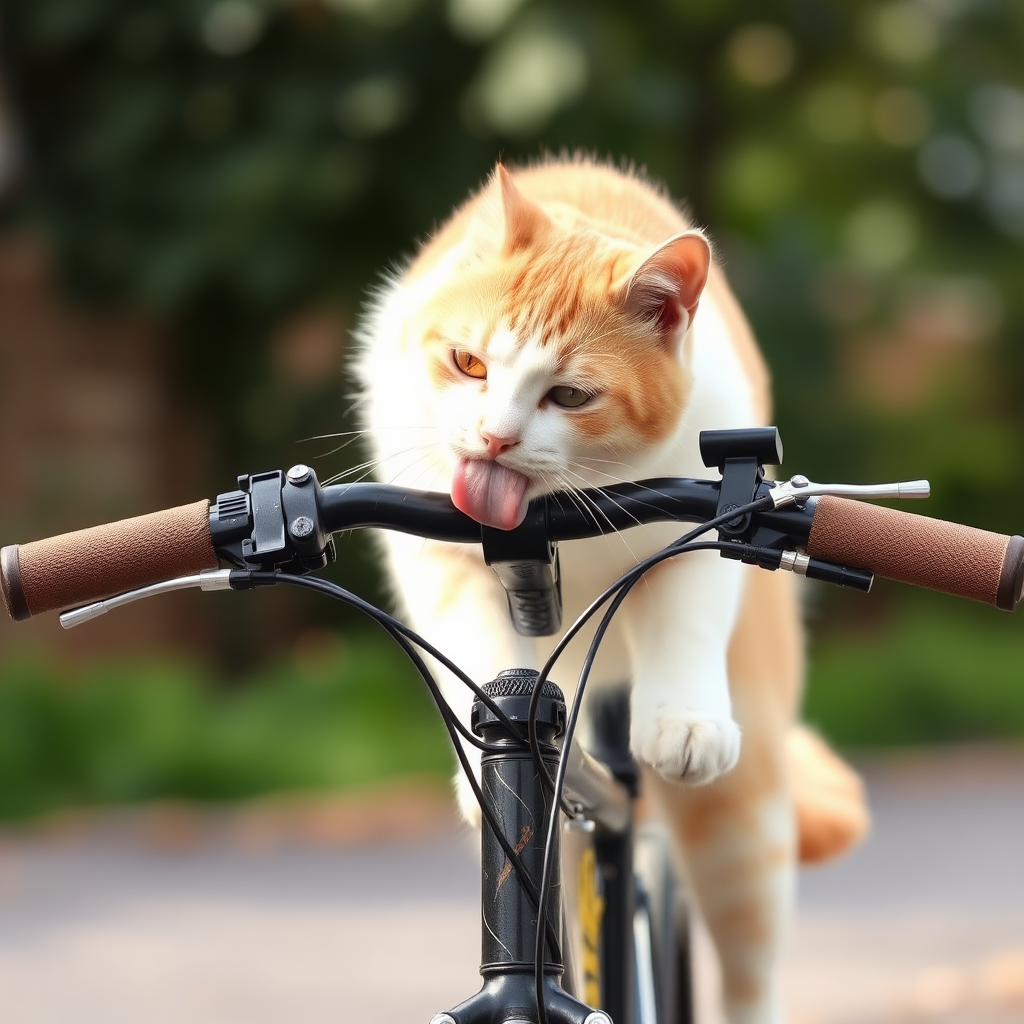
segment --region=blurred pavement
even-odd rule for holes
[[[301,813],[258,806],[209,819],[175,806],[82,821],[70,817],[42,832],[0,835],[0,1018],[19,1024],[128,1024],[310,1024],[347,1019],[383,1024],[423,1022],[477,989],[478,927],[475,901],[477,882],[472,840],[439,799],[428,797],[362,824],[350,806],[332,815],[312,803]],[[870,761],[865,766],[877,822],[870,843],[843,862],[802,875],[800,912],[785,972],[791,1024],[1004,1024],[1024,1020],[1024,751],[980,749]],[[705,940],[698,936],[699,981],[705,1003],[715,982]]]

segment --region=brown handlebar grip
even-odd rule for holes
[[[78,605],[148,585],[218,567],[209,529],[209,501],[203,501],[25,544],[5,547],[0,552],[0,582],[8,612],[16,621],[47,611]]]
[[[1024,584],[1024,537],[1007,536],[863,502],[827,496],[818,499],[806,548],[810,556],[867,570],[890,579],[988,603],[1011,611],[1021,599]]]

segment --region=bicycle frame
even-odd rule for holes
[[[650,948],[644,950],[647,969],[636,972],[636,941],[653,913],[643,889],[638,896],[634,870],[634,806],[640,774],[629,752],[624,688],[599,705],[591,724],[597,757],[574,746],[564,792],[574,812],[555,839],[563,851],[558,861],[569,885],[556,878],[544,913],[539,915],[486,821],[481,834],[482,989],[452,1010],[435,1015],[431,1024],[489,1024],[495,1020],[520,1020],[510,1009],[520,1008],[523,1019],[531,1020],[534,1012],[534,952],[537,927],[548,927],[562,942],[545,944],[545,1003],[551,1024],[646,1024],[665,1017],[671,995],[668,976],[656,977]],[[481,787],[507,840],[528,872],[539,878],[550,799],[529,749],[524,747],[525,729],[517,737],[477,701],[473,718],[475,730],[499,749],[482,757]],[[521,719],[538,674],[524,670],[507,670],[484,689],[512,720]],[[558,749],[553,742],[564,726],[566,708],[556,687],[546,684],[537,709],[543,757],[550,770],[557,765]],[[688,1010],[688,984],[684,984],[681,999],[672,1001]]]
[[[580,779],[610,773],[617,786],[606,791],[592,818],[566,821],[562,838],[562,867],[569,922],[575,927],[569,945],[577,959],[576,978],[584,1000],[607,1011],[615,1022],[685,1024],[692,1020],[693,1005],[685,905],[678,902],[666,835],[647,826],[637,827],[635,805],[640,789],[640,771],[629,749],[629,693],[626,685],[591,695],[584,742],[589,752],[579,768],[571,757],[566,789],[578,793]],[[617,828],[602,811],[618,799],[627,799],[628,818]],[[662,943],[660,949],[644,949],[652,931],[676,941]]]

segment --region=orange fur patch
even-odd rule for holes
[[[787,747],[793,778],[794,797],[799,833],[799,858],[802,863],[819,863],[839,855],[858,843],[868,834],[870,823],[863,783],[853,770],[843,762],[817,736],[802,728],[794,728],[787,735]]]
[[[514,182],[529,202],[540,203],[549,216],[511,251],[495,246],[491,253],[476,254],[464,271],[450,276],[422,312],[432,326],[425,339],[427,346],[454,345],[471,333],[482,353],[498,325],[507,326],[523,345],[557,346],[557,364],[563,373],[568,366],[586,376],[586,390],[599,394],[602,400],[573,413],[571,423],[583,443],[632,449],[664,439],[676,426],[691,385],[677,355],[652,324],[637,322],[624,311],[622,283],[652,249],[686,226],[680,215],[647,184],[595,164],[554,164],[517,172]],[[409,268],[410,278],[432,266],[444,251],[474,236],[474,221],[487,201],[486,190],[461,208]],[[439,390],[458,380],[441,357],[431,362],[431,380]]]

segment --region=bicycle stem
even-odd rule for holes
[[[524,869],[536,878],[540,876],[548,800],[526,738],[526,712],[537,675],[533,671],[512,669],[501,673],[482,689],[508,717],[524,724],[514,735],[479,700],[474,703],[472,723],[475,732],[497,749],[484,755],[481,764],[481,787],[509,844],[513,847]],[[553,886],[541,921],[535,920],[536,912],[501,845],[485,822],[481,837],[482,867],[482,975],[534,970],[534,953],[537,927],[546,928],[550,936],[561,934],[560,886]],[[553,683],[545,685],[536,716],[542,757],[552,771],[557,767],[559,752],[553,741],[565,728],[565,704],[561,693]],[[560,975],[564,969],[560,950],[547,943],[546,972]]]
[[[585,1005],[562,988],[563,952],[548,939],[544,966],[544,1013],[535,1017],[534,954],[538,927],[551,936],[561,935],[561,880],[557,879],[538,914],[504,850],[485,820],[481,830],[481,899],[482,933],[480,972],[484,979],[481,990],[450,1011],[434,1015],[431,1024],[500,1024],[546,1017],[550,1024],[612,1024],[608,1015]],[[484,755],[481,765],[481,787],[505,838],[517,854],[521,867],[534,878],[540,878],[549,801],[527,740],[527,717],[537,672],[513,668],[502,672],[482,689],[517,726],[513,733],[480,699],[473,705],[472,728],[495,749]],[[543,758],[553,772],[560,756],[555,741],[564,730],[566,709],[560,689],[546,682],[538,705],[537,720]]]

